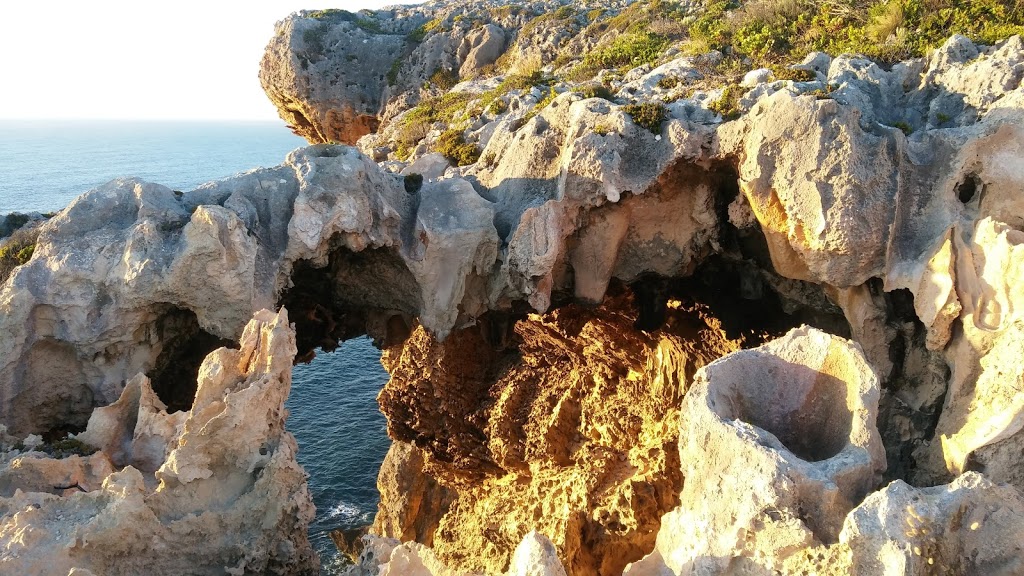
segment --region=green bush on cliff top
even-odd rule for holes
[[[28,262],[34,253],[39,228],[29,229],[19,229],[6,239],[0,247],[0,283],[5,282],[15,268]]]
[[[717,49],[726,54],[749,57],[760,64],[801,58],[812,50],[836,54],[847,52],[858,53],[886,62],[922,55],[939,46],[954,34],[962,34],[977,42],[990,43],[1017,34],[1024,34],[1024,0],[754,0],[743,2],[721,0],[708,3],[706,8],[689,26],[689,51],[696,53]]]

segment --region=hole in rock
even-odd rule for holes
[[[312,361],[315,349],[332,351],[344,340],[367,334],[384,347],[404,341],[410,332],[414,317],[421,306],[418,284],[400,257],[388,249],[370,249],[360,252],[338,249],[331,253],[327,266],[317,267],[307,261],[296,262],[291,279],[292,286],[283,294],[278,305],[288,308],[290,320],[296,325],[298,354],[296,362]]]
[[[956,188],[957,196],[960,202],[966,204],[971,202],[975,197],[981,185],[980,180],[977,175],[971,174],[966,177],[964,181],[959,184]]]
[[[369,526],[378,507],[377,475],[391,443],[376,398],[389,376],[380,363],[381,351],[374,344],[384,346],[399,344],[411,334],[413,319],[420,306],[419,290],[410,271],[399,257],[387,249],[371,249],[356,253],[342,248],[332,251],[325,266],[317,267],[307,261],[298,262],[293,270],[290,287],[282,296],[278,306],[286,307],[296,328],[297,349],[291,393],[286,403],[290,413],[287,425],[299,444],[298,460],[309,475],[309,486],[318,512],[310,528],[310,538],[321,557],[326,574],[338,573],[347,560],[341,556],[330,534],[335,531],[355,533]]]
[[[799,458],[811,462],[825,460],[839,453],[847,443],[852,423],[852,414],[847,407],[847,383],[838,377],[771,356],[761,356],[755,360],[741,364],[737,359],[732,367],[735,371],[731,396],[723,404],[732,407],[732,413],[728,415],[770,432],[788,449]]]
[[[199,370],[202,362],[208,354],[221,347],[237,347],[233,341],[220,338],[202,329],[195,314],[191,311],[177,308],[173,308],[157,321],[153,329],[157,332],[157,341],[161,343],[162,349],[149,376],[154,391],[170,412],[190,410],[195,397]]]

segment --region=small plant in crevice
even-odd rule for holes
[[[623,111],[631,116],[636,124],[655,134],[660,134],[662,123],[667,119],[668,115],[667,110],[664,105],[660,103],[649,102],[640,104],[631,104],[623,107]]]
[[[559,94],[552,86],[548,92],[542,99],[538,101],[534,108],[535,111],[539,111],[542,110],[552,103]]]
[[[65,438],[41,445],[39,450],[49,455],[54,458],[61,459],[73,456],[88,456],[97,452],[97,449],[75,438],[66,437]]]
[[[670,89],[674,88],[679,85],[680,81],[678,77],[671,75],[667,75],[660,78],[657,83],[657,87],[664,89]]]
[[[397,58],[392,64],[387,74],[388,86],[394,86],[397,84],[398,78],[403,62],[401,58]]]
[[[708,104],[708,109],[722,116],[723,120],[732,120],[737,118],[741,115],[742,111],[739,103],[744,93],[744,89],[738,84],[730,84],[724,88],[720,97],[716,100]]]
[[[422,187],[424,181],[422,174],[416,173],[411,173],[404,176],[403,185],[406,192],[410,194],[416,194]]]
[[[462,130],[453,128],[443,132],[436,143],[436,150],[457,166],[464,166],[476,163],[479,158],[481,153],[476,144],[466,142]]]
[[[431,86],[443,92],[449,92],[459,81],[458,74],[453,70],[447,69],[442,67],[435,70],[427,80],[427,87]]]
[[[817,76],[813,71],[805,69],[794,69],[786,66],[776,65],[771,67],[772,72],[776,80],[800,82],[811,82],[816,80]]]
[[[600,98],[610,101],[614,101],[614,95],[610,89],[603,84],[597,82],[593,82],[579,87],[575,90],[579,95],[585,99],[594,98]]]
[[[911,135],[914,131],[913,127],[908,123],[904,121],[894,122],[893,127],[898,129],[902,131],[907,136]]]

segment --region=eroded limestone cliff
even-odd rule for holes
[[[296,150],[279,167],[257,170],[179,194],[156,184],[121,179],[87,193],[42,226],[34,254],[0,286],[0,421],[17,437],[88,429],[82,438],[107,456],[33,463],[0,482],[17,507],[30,500],[58,507],[97,501],[126,482],[144,503],[193,485],[244,492],[254,473],[227,431],[210,438],[230,465],[180,479],[199,456],[175,434],[199,433],[218,400],[203,391],[215,379],[199,362],[217,346],[253,335],[245,326],[259,309],[287,306],[295,323],[296,346],[280,354],[303,357],[365,332],[381,343],[392,379],[379,397],[396,444],[380,474],[382,505],[356,569],[370,573],[647,574],[814,572],[840,574],[1019,573],[1024,512],[1020,452],[1024,425],[1021,296],[1024,169],[1024,45],[1018,36],[984,47],[957,35],[931,55],[883,67],[861,56],[815,54],[784,71],[755,70],[729,86],[718,85],[721,54],[686,56],[665,44],[653,62],[582,81],[552,74],[569,65],[543,55],[549,45],[581,55],[615,41],[615,30],[583,35],[582,12],[533,21],[519,10],[491,10],[479,23],[466,3],[454,1],[358,16],[342,12],[297,13],[280,23],[264,58],[260,79],[288,122],[313,142],[344,141]],[[307,545],[286,531],[288,544],[247,560],[219,551],[205,565],[260,570],[292,557],[292,572],[313,568]],[[309,520],[300,481],[287,483],[295,505],[273,516],[295,529]],[[239,439],[279,438],[268,459],[294,449],[278,420]],[[45,496],[49,466],[86,492]],[[144,480],[152,469],[171,479],[154,493]],[[270,381],[286,381],[278,358]],[[182,452],[160,455],[175,437]],[[12,508],[4,522],[29,522]],[[165,415],[163,403],[191,411]]]
[[[52,458],[40,451],[6,445],[0,468],[0,551],[0,568],[6,574],[119,575],[150,574],[279,574],[314,573],[320,564],[308,541],[307,526],[315,514],[304,471],[296,462],[296,439],[284,429],[295,341],[285,310],[277,314],[261,310],[244,329],[238,350],[221,348],[207,356],[200,369],[195,400],[190,411],[169,413],[142,373],[130,380],[115,403],[95,410],[77,441],[100,450],[88,457]]]

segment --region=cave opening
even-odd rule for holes
[[[314,359],[316,349],[328,352],[335,350],[341,342],[368,334],[379,347],[388,347],[405,340],[411,331],[415,315],[422,305],[418,285],[404,262],[393,251],[386,249],[369,249],[358,252],[340,248],[331,252],[326,266],[318,266],[308,261],[300,261],[294,265],[290,286],[281,296],[277,307],[287,307],[291,321],[295,324],[298,352],[295,363],[307,363]]]
[[[956,192],[958,200],[964,204],[970,203],[976,196],[981,186],[980,178],[974,174],[968,174],[963,181],[956,186]]]
[[[168,412],[186,411],[191,409],[197,389],[199,372],[202,362],[208,354],[221,347],[238,347],[234,341],[220,338],[202,329],[194,312],[172,306],[169,311],[162,315],[153,326],[162,349],[149,373],[152,389],[167,407]]]

